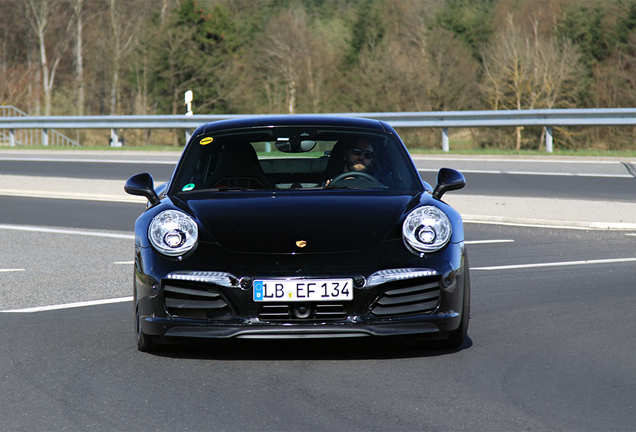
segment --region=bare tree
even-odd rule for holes
[[[73,63],[74,71],[73,79],[74,77],[73,87],[75,92],[77,104],[77,115],[84,115],[87,105],[86,101],[87,85],[87,81],[85,63],[85,52],[87,43],[84,30],[88,23],[95,19],[104,9],[106,5],[100,7],[101,2],[97,0],[67,0],[72,9],[74,20],[74,53]],[[88,27],[93,30],[93,38],[96,29],[97,31],[97,36],[99,39],[103,33],[96,26],[92,27]]]
[[[476,88],[478,64],[471,54],[468,46],[451,33],[443,29],[437,29],[429,35],[430,42],[427,46],[426,54],[427,90],[427,96],[431,110],[436,111],[458,110],[476,108],[477,94]]]
[[[382,26],[386,30],[372,34],[382,34],[382,38],[370,38],[357,55],[358,63],[346,72],[346,76],[341,85],[348,98],[343,104],[343,109],[358,111],[419,111],[463,109],[474,100],[477,64],[470,54],[467,46],[450,32],[434,27],[431,8],[439,6],[414,0],[391,0],[381,4],[384,8],[378,15],[384,18]]]
[[[526,33],[515,26],[511,15],[509,15],[506,31],[501,33],[492,44],[487,47],[483,53],[484,80],[481,88],[492,109],[510,109],[514,110],[565,107],[574,99],[580,76],[579,53],[571,43],[541,36],[538,32]],[[516,149],[520,151],[522,127],[516,127]]]
[[[5,105],[11,105],[24,109],[24,107],[19,105],[23,104],[33,96],[31,93],[30,84],[35,75],[33,68],[27,65],[8,68],[4,68],[0,69],[0,106]]]
[[[296,111],[296,100],[297,90],[303,67],[302,58],[307,49],[306,28],[306,15],[304,9],[296,9],[292,12],[286,12],[275,18],[269,24],[265,37],[267,41],[264,51],[270,58],[272,76],[276,76],[284,82],[286,98],[286,112],[293,115]]]
[[[75,78],[74,82],[75,92],[77,100],[77,115],[84,115],[85,105],[85,91],[84,68],[84,60],[83,56],[84,44],[84,40],[83,33],[86,16],[85,0],[68,0],[72,8],[75,22],[74,74]]]
[[[112,66],[110,76],[110,115],[119,113],[120,88],[121,90],[120,77],[124,60],[130,52],[136,37],[136,30],[139,28],[140,18],[138,11],[135,11],[135,4],[114,0],[104,0],[107,2],[109,11],[110,47],[111,62]]]
[[[300,104],[313,112],[317,112],[320,108],[322,99],[322,84],[328,72],[328,68],[333,66],[333,59],[328,52],[328,43],[310,28],[310,19],[302,5],[298,4],[292,8],[275,17],[269,22],[264,36],[266,41],[264,48],[267,80],[266,84],[269,97],[273,97],[279,84],[283,84],[285,96],[285,111],[290,114],[296,113]],[[302,94],[306,95],[306,103],[302,103],[298,98]]]
[[[38,70],[37,65],[29,63],[30,46],[29,42],[33,39],[33,34],[29,31],[28,24],[24,18],[23,7],[16,2],[7,2],[2,5],[2,14],[0,14],[0,105],[11,105],[28,112],[40,92],[34,93],[32,84],[35,79]]]
[[[68,45],[73,20],[69,19],[65,5],[51,0],[28,0],[25,6],[25,15],[38,40],[40,66],[42,73],[42,85],[44,96],[44,114],[48,116],[51,112],[52,96],[56,72]],[[49,61],[49,56],[47,43],[50,29],[53,24],[58,24],[56,36],[49,38],[53,40],[52,56]],[[62,25],[66,18],[67,26]]]

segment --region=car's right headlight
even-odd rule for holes
[[[438,251],[448,243],[452,234],[452,225],[449,218],[443,211],[436,207],[432,206],[423,206],[415,209],[406,217],[402,229],[405,242],[416,251],[430,253]]]
[[[195,221],[189,216],[181,211],[171,210],[166,210],[154,217],[149,226],[148,235],[151,243],[156,250],[161,253],[168,256],[180,256],[190,251],[196,246],[198,238],[198,227]]]

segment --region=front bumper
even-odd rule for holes
[[[139,313],[141,328],[146,335],[169,339],[194,338],[332,338],[343,337],[419,335],[432,338],[444,338],[447,333],[458,328],[461,322],[465,285],[465,248],[463,243],[452,243],[439,253],[421,258],[407,252],[400,240],[387,248],[380,259],[348,254],[316,256],[291,256],[284,266],[279,257],[233,255],[223,251],[199,249],[196,260],[189,260],[189,264],[170,261],[158,257],[151,248],[138,248],[135,263],[135,305]],[[352,301],[304,302],[257,302],[253,300],[252,280],[260,278],[279,278],[284,274],[295,274],[298,279],[350,277],[354,282],[354,296]],[[209,271],[211,264],[222,271]],[[302,270],[291,272],[290,267]],[[295,268],[288,263],[293,260]]]
[[[411,277],[372,284],[373,277],[368,278],[366,284],[355,288],[353,301],[315,302],[254,302],[252,286],[241,286],[240,282],[229,277],[213,283],[209,280],[184,280],[173,275],[183,276],[183,272],[171,273],[152,283],[142,283],[154,280],[137,276],[136,281],[136,300],[143,332],[147,335],[169,339],[194,338],[340,338],[345,337],[418,335],[433,338],[442,338],[460,325],[463,303],[465,274],[462,259],[459,266],[440,275],[435,271],[410,272]]]

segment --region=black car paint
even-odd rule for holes
[[[380,195],[366,191],[353,191],[349,193],[327,190],[303,194],[295,191],[266,193],[256,192],[243,195],[239,193],[226,193],[221,200],[191,199],[185,202],[198,221],[224,249],[240,252],[280,253],[310,253],[366,250],[381,243],[392,233],[392,229],[413,197],[408,195],[387,193]],[[304,239],[308,244],[300,251],[295,242]],[[344,244],[342,238],[348,238]]]
[[[165,339],[191,337],[319,337],[374,335],[417,335],[443,338],[460,326],[466,301],[464,291],[469,292],[463,228],[459,213],[433,196],[424,183],[421,190],[402,194],[392,191],[324,190],[305,198],[300,191],[221,192],[213,199],[197,194],[180,194],[169,184],[162,199],[140,216],[135,225],[135,268],[134,291],[136,309],[144,334]],[[374,317],[370,311],[384,286],[356,287],[353,301],[345,306],[347,316],[340,320],[293,320],[289,322],[265,322],[257,317],[261,305],[253,301],[250,281],[255,278],[348,276],[365,280],[378,269],[422,268],[436,270],[436,275],[428,278],[440,284],[440,301],[433,313],[392,317]],[[246,282],[223,290],[222,297],[232,311],[232,317],[215,320],[173,316],[166,311],[164,293],[168,274],[186,268],[191,271],[221,271]],[[182,257],[170,258],[156,253],[148,241],[147,227],[154,216],[167,209],[179,209],[194,218],[201,230],[198,247]],[[414,254],[403,242],[401,228],[405,217],[414,207],[432,205],[443,210],[451,220],[453,231],[450,243],[434,254]],[[192,137],[218,129],[294,122],[301,124],[345,123],[351,127],[375,129],[394,134],[392,127],[381,122],[349,118],[328,118],[313,116],[283,117],[209,123],[198,128]],[[351,233],[353,229],[353,240],[343,246],[336,240]],[[309,246],[300,250],[295,245],[296,240],[306,240]],[[266,227],[261,226],[261,217],[272,218]],[[458,177],[452,176],[454,183],[448,190],[458,188]],[[194,282],[184,284],[199,289]]]

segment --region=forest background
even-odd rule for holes
[[[267,114],[541,109],[548,108],[603,108],[636,107],[636,0],[138,0],[0,0],[0,106],[13,106],[31,115],[114,115],[185,114],[184,92],[192,89],[194,114]],[[555,149],[634,149],[636,128],[554,128]],[[537,127],[453,131],[455,139],[463,139],[475,148],[542,149],[545,130]],[[183,132],[125,131],[126,146],[183,145]],[[401,134],[410,148],[439,148],[439,130],[402,130]],[[72,131],[83,145],[103,144],[107,136],[98,131]]]

